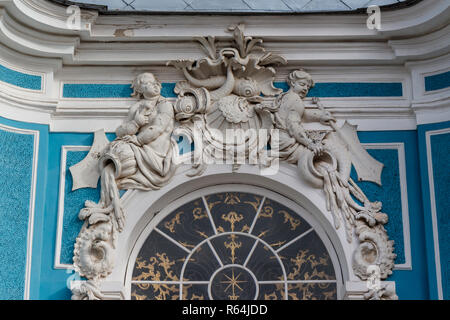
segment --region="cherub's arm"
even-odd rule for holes
[[[171,119],[166,113],[162,113],[157,115],[153,121],[149,124],[143,127],[137,136],[137,141],[142,145],[150,143],[163,134],[165,130],[169,127]]]
[[[288,131],[290,135],[294,137],[298,142],[307,147],[313,143],[311,139],[308,138],[302,124],[302,111],[303,106],[298,106],[290,109],[287,116],[286,121],[286,126]]]
[[[304,121],[307,122],[319,122],[321,121],[321,117],[323,113],[322,111],[316,109],[312,110],[311,109],[307,109],[304,113]]]
[[[139,110],[140,106],[139,102],[131,106],[128,115],[127,120],[120,125],[116,130],[116,135],[119,139],[127,135],[135,135],[138,131],[141,126],[145,123],[145,118],[142,114],[142,110]]]
[[[330,112],[325,110],[325,108],[318,98],[314,97],[312,100],[313,104],[317,105],[318,109],[316,109],[310,110],[312,109],[305,110],[304,119],[305,122],[319,122],[323,124],[329,124],[330,121],[336,121],[336,119],[332,116]]]

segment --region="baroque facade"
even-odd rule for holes
[[[108,14],[88,7],[80,10],[73,25],[72,12],[63,5],[44,0],[0,1],[1,16],[0,91],[2,141],[8,146],[0,153],[3,173],[1,211],[8,224],[1,224],[2,283],[0,297],[9,299],[309,299],[447,299],[448,295],[448,191],[449,101],[450,69],[448,24],[450,9],[446,0],[421,1],[393,10],[382,10],[380,29],[368,28],[366,12],[286,15],[166,15]]]

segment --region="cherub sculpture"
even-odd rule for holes
[[[279,108],[277,113],[275,113],[275,128],[280,130],[280,137],[279,152],[280,160],[284,160],[296,164],[302,154],[306,149],[318,155],[323,151],[323,145],[312,140],[307,134],[303,125],[304,122],[315,122],[328,123],[335,120],[330,113],[323,110],[307,110],[303,100],[311,87],[315,86],[312,77],[302,69],[293,71],[289,75],[287,81],[290,87],[288,91],[280,95],[277,99],[275,103]],[[314,98],[314,102],[318,101]]]
[[[342,128],[337,127],[336,120],[325,108],[317,98],[312,99],[313,104],[318,108],[306,108],[304,100],[314,82],[308,73],[301,69],[290,73],[288,77],[289,90],[278,97],[274,104],[278,109],[274,116],[275,128],[279,130],[279,139],[270,141],[272,146],[278,149],[280,159],[297,165],[300,176],[307,182],[317,188],[322,188],[326,196],[327,208],[332,214],[336,228],[338,229],[343,221],[349,243],[351,241],[353,227],[357,224],[356,220],[363,219],[373,226],[378,223],[383,224],[387,222],[387,215],[381,212],[381,202],[370,202],[361,190],[350,177],[350,173],[352,162],[357,166],[359,162],[370,163],[374,162],[374,168],[379,163],[371,158],[361,146],[357,137],[352,135],[354,128],[347,124]],[[306,122],[318,122],[331,128],[321,132],[308,133],[302,125]],[[353,200],[352,196],[359,200],[362,205]]]
[[[94,275],[99,276],[99,270],[103,276],[109,272],[112,267],[112,249],[114,245],[113,233],[122,231],[124,227],[125,217],[121,204],[119,189],[130,189],[154,190],[162,187],[169,181],[175,171],[174,156],[175,142],[171,137],[174,126],[174,113],[172,104],[160,95],[161,85],[151,73],[143,73],[138,76],[133,83],[134,95],[140,100],[130,108],[127,120],[116,129],[117,138],[108,145],[101,153],[99,162],[101,185],[100,202],[86,201],[85,206],[80,212],[79,217],[85,224],[78,237],[75,246],[74,264],[80,273],[85,276]],[[98,251],[103,259],[98,259]]]

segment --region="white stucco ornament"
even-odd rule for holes
[[[80,162],[70,167],[69,169],[73,177],[77,177],[73,182],[72,191],[83,188],[96,188],[97,186],[100,175],[100,171],[99,169],[98,162],[100,154],[109,143],[109,141],[106,137],[105,133],[103,129],[94,132],[94,141],[92,146],[87,156]]]
[[[160,95],[161,86],[152,73],[140,74],[133,83],[134,93],[140,100],[130,108],[127,119],[116,130],[117,138],[100,149],[102,139],[97,137],[91,152],[99,153],[98,160],[84,160],[71,171],[76,185],[95,187],[94,183],[85,181],[94,164],[98,167],[101,181],[101,198],[97,204],[87,200],[78,217],[85,222],[76,241],[74,253],[74,268],[83,276],[91,280],[89,289],[74,292],[74,298],[96,296],[85,292],[96,292],[90,287],[110,275],[115,265],[115,248],[117,236],[123,229],[126,221],[119,194],[120,189],[156,190],[167,184],[175,173],[178,164],[176,142],[172,137],[174,133],[186,135],[195,145],[191,176],[201,175],[210,163],[218,161],[230,163],[237,169],[243,162],[268,167],[280,160],[297,166],[299,177],[313,188],[322,189],[323,200],[333,219],[335,228],[344,228],[348,243],[357,243],[353,261],[353,271],[362,281],[368,279],[370,265],[376,265],[380,270],[380,278],[384,279],[391,274],[394,264],[393,241],[389,240],[383,226],[389,218],[381,211],[381,202],[371,202],[350,177],[352,163],[360,179],[381,184],[381,173],[383,165],[371,157],[361,145],[356,134],[356,127],[346,123],[339,128],[333,115],[315,97],[308,107],[304,99],[314,82],[310,74],[301,69],[292,71],[288,77],[289,90],[283,93],[273,85],[277,65],[286,64],[286,60],[278,55],[264,52],[261,39],[244,36],[243,25],[234,25],[229,28],[233,36],[234,44],[221,48],[213,37],[197,39],[208,56],[195,60],[178,60],[167,62],[184,73],[186,80],[178,83],[175,88],[178,98],[174,105]],[[326,129],[309,131],[304,128],[307,122],[321,123]],[[389,290],[389,294],[370,294],[365,298],[394,297]]]

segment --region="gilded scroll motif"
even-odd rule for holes
[[[309,225],[294,212],[276,201],[266,199],[263,206],[261,196],[243,193],[208,195],[209,200],[214,200],[212,208],[225,208],[231,212],[241,211],[242,215],[252,217],[256,225],[263,223],[266,228],[278,220],[284,228],[270,230],[273,236],[269,239],[278,239],[276,244],[267,243],[258,230],[233,231],[230,222],[226,220],[228,231],[209,234],[193,248],[185,246],[188,251],[180,250],[167,237],[171,238],[182,245],[184,243],[182,235],[188,236],[195,227],[191,222],[211,220],[212,216],[202,219],[195,219],[194,213],[201,209],[201,200],[194,200],[175,210],[164,219],[159,224],[143,246],[135,263],[132,281],[132,299],[225,299],[229,300],[254,299],[336,298],[334,269],[328,254],[319,237],[311,231]],[[168,222],[177,221],[177,217],[191,217],[191,220],[185,220],[180,224],[175,223],[175,229],[163,228]],[[291,232],[297,236],[302,229],[304,236],[296,241],[286,239],[287,232]],[[258,199],[257,206],[244,203],[243,199]],[[292,228],[292,221],[301,221],[302,228]],[[269,217],[261,215],[262,211],[275,213]],[[168,248],[167,252],[159,252],[158,248]],[[314,285],[317,281],[321,281],[319,286]],[[165,237],[159,234],[165,231]]]

